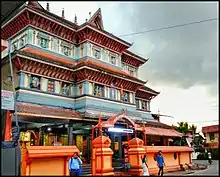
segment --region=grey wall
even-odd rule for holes
[[[21,152],[19,147],[14,147],[16,148],[7,148],[5,149],[1,148],[1,175],[7,175],[18,176],[20,173],[20,168],[21,156]]]

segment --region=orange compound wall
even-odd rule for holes
[[[158,172],[158,168],[157,163],[154,158],[157,156],[158,151],[162,151],[165,163],[164,171],[177,171],[181,169],[181,165],[186,168],[188,166],[185,164],[190,164],[191,162],[191,154],[193,151],[193,149],[189,147],[185,146],[143,146],[143,141],[138,138],[134,138],[128,142],[129,148],[128,152],[129,160],[131,167],[129,170],[129,174],[141,176],[143,174],[142,165],[141,159],[142,159],[144,154],[146,154],[147,158],[147,162],[149,169],[149,173],[151,174],[155,174]],[[174,159],[174,155],[175,153],[175,157]]]
[[[186,167],[185,163],[190,164],[191,162],[191,154],[193,151],[193,149],[189,147],[183,146],[145,146],[146,153],[147,157],[147,161],[149,166],[149,170],[150,174],[154,174],[158,172],[157,162],[154,159],[154,154],[161,150],[163,155],[166,166],[164,167],[164,171],[176,171],[180,170],[180,166],[181,164],[185,167]],[[176,160],[174,157],[174,153],[176,153]]]
[[[28,169],[27,167],[26,176],[32,175],[30,176],[46,175],[44,176],[51,175],[55,175],[60,174],[60,175],[64,173],[64,168],[66,161],[65,159],[59,158],[53,158],[52,160],[48,158],[44,159],[36,159],[32,160],[31,164],[30,164]],[[53,170],[50,170],[51,169]]]
[[[189,155],[190,154],[186,152],[182,152],[181,154],[180,152],[180,164],[182,164],[184,168],[187,168],[187,165],[185,164],[191,164],[191,154]]]
[[[48,175],[65,176],[69,175],[68,164],[68,162],[70,158],[74,153],[74,152],[78,152],[79,154],[79,151],[76,146],[27,146],[29,147],[22,146],[22,154],[21,171],[21,175],[24,176],[35,176],[44,175],[42,176]]]

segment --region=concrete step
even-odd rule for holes
[[[82,166],[81,164],[82,172],[82,176],[91,176],[92,171],[91,173],[92,170],[91,169],[91,164],[83,164]]]
[[[82,170],[82,176],[91,176],[92,172],[92,169],[91,164],[84,164],[81,166]],[[122,166],[121,168],[122,164],[121,162],[115,162],[113,166],[114,170],[114,172],[116,172],[117,173],[122,171]]]

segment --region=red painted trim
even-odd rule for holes
[[[26,16],[28,20],[28,24],[30,24],[30,20],[29,11],[26,11]]]
[[[57,32],[57,28],[60,26],[57,24],[55,24],[55,29],[54,27],[53,34],[54,32],[57,36],[58,35]]]
[[[50,20],[47,24],[46,28],[45,29],[46,31],[50,31],[50,27],[52,26],[50,26],[52,22]]]
[[[38,16],[37,20],[35,21],[34,26],[38,26],[38,22],[41,17],[42,16]]]
[[[40,28],[44,28],[42,27],[45,26],[45,18],[42,18],[41,22],[40,23]]]
[[[45,30],[46,29],[47,29],[50,23],[51,22],[47,19],[46,18],[42,28]]]
[[[36,24],[36,20],[35,20],[37,16],[37,15],[34,14],[34,16],[32,20],[31,22],[30,20],[30,24],[34,25],[34,21]]]
[[[29,23],[28,18],[27,18],[25,13],[23,13],[21,17],[24,25],[25,26]]]
[[[54,27],[56,24],[54,21],[50,30],[51,34],[53,31]]]

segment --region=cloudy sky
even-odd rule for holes
[[[135,42],[130,50],[144,57],[149,58],[148,62],[140,68],[139,77],[144,80],[148,80],[147,86],[161,92],[151,103],[152,112],[156,113],[159,109],[161,114],[172,115],[174,119],[166,117],[161,118],[163,122],[170,124],[180,121],[185,121],[196,124],[200,130],[202,126],[217,124],[219,107],[218,102],[218,49],[218,20],[175,28],[120,37],[130,42]],[[218,2],[185,2],[181,3],[177,2],[100,2],[50,2],[50,11],[61,16],[62,7],[65,11],[65,18],[73,22],[76,13],[79,25],[86,21],[84,20],[89,18],[89,12],[93,13],[99,8],[101,8],[103,21],[105,30],[119,36],[127,34],[166,27],[172,25],[177,25],[214,18],[219,16]],[[47,2],[39,2],[45,8]]]

